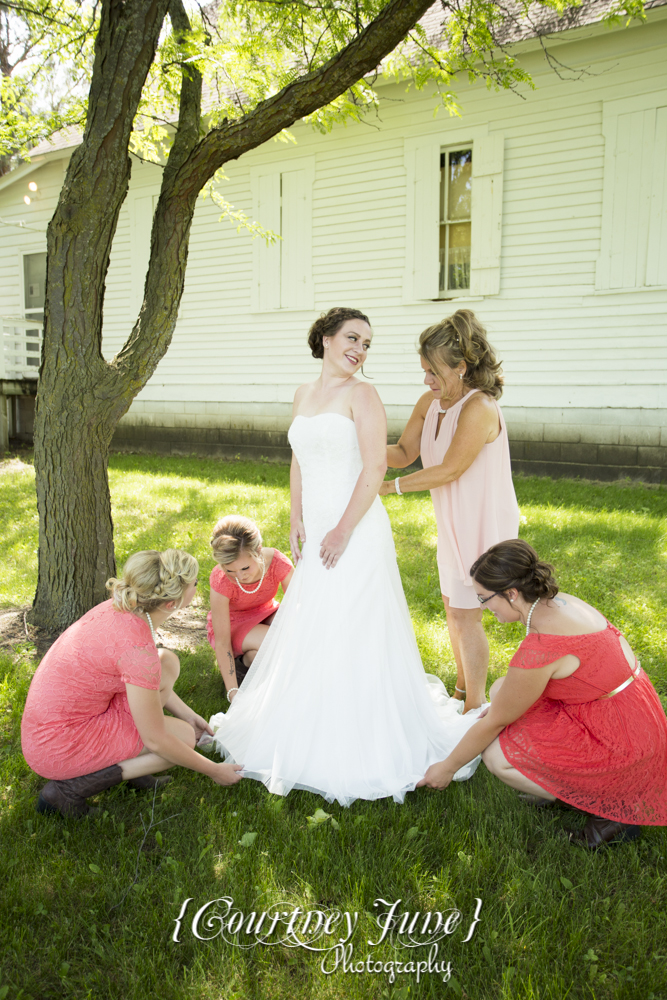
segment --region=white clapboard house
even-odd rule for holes
[[[627,476],[658,482],[667,479],[667,5],[648,3],[646,22],[612,28],[599,23],[603,3],[587,2],[567,20],[516,31],[514,49],[536,85],[517,94],[457,81],[461,117],[437,113],[433,88],[407,92],[403,84],[383,83],[378,114],[323,135],[302,124],[293,128],[296,144],[273,141],[227,166],[223,194],[231,203],[283,237],[274,247],[235,229],[209,200],[200,202],[193,226],[185,291],[172,347],[117,429],[117,449],[285,459],[293,390],[319,371],[306,346],[307,328],[318,313],[335,305],[354,305],[369,314],[375,334],[367,371],[387,407],[391,435],[399,433],[423,387],[415,344],[421,330],[460,307],[472,308],[485,324],[503,362],[507,386],[503,399],[516,471],[612,478]],[[45,232],[76,137],[62,136],[35,149],[31,160],[0,180],[0,312],[3,328],[2,377],[5,435],[29,436],[44,290]],[[104,351],[111,357],[127,337],[141,300],[152,213],[160,179],[160,167],[136,160],[112,255],[105,304]]]

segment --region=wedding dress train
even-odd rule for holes
[[[480,710],[459,716],[460,702],[450,699],[440,679],[424,673],[400,579],[388,517],[378,496],[357,526],[336,567],[325,570],[319,556],[321,539],[337,524],[346,507],[362,467],[354,421],[334,412],[310,417],[296,416],[288,435],[301,469],[306,543],[288,590],[248,675],[228,711],[211,717],[216,743],[227,760],[244,764],[244,775],[262,781],[271,792],[285,795],[293,788],[313,791],[347,806],[357,798],[374,799],[389,796],[401,802],[431,764],[445,758],[477,718]],[[469,779],[479,762],[479,758],[457,771],[456,780]]]

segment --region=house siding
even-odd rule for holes
[[[666,287],[596,291],[596,269],[601,247],[605,153],[603,102],[654,93],[659,104],[667,104],[667,12],[657,9],[644,25],[612,30],[596,26],[564,33],[549,44],[565,69],[557,76],[537,49],[524,42],[521,62],[535,81],[536,89],[494,93],[479,85],[457,84],[463,117],[435,116],[433,89],[408,93],[399,85],[382,86],[379,114],[321,135],[300,124],[293,129],[297,145],[272,142],[227,166],[222,193],[234,206],[252,216],[251,169],[313,156],[315,167],[312,195],[312,267],[315,309],[252,312],[253,240],[228,222],[218,222],[219,210],[209,201],[199,202],[193,223],[186,284],[172,346],[118,428],[114,446],[130,450],[195,451],[226,457],[242,454],[286,460],[291,397],[299,384],[317,376],[319,364],[309,356],[305,334],[315,315],[336,304],[354,305],[368,313],[376,334],[366,369],[388,410],[390,437],[396,440],[423,388],[415,344],[422,329],[462,306],[475,310],[503,362],[506,384],[503,402],[516,470],[555,475],[632,476],[656,482],[667,479]],[[434,134],[443,146],[476,128],[504,136],[502,240],[499,294],[438,301],[411,301],[405,293],[407,191],[404,140]],[[129,199],[121,214],[108,277],[103,350],[109,358],[120,348],[132,323],[138,276],[147,257],[148,234],[132,224],[135,200],[158,192],[160,169],[135,162]],[[12,265],[2,244],[0,275],[10,274]],[[0,192],[0,215],[6,216],[11,188]]]

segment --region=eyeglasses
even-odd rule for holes
[[[485,598],[481,597],[480,595],[476,595],[478,601],[480,605],[484,605],[494,597],[497,596],[501,596],[500,592],[495,592]]]

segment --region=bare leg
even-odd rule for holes
[[[457,667],[457,687],[465,689],[466,693],[464,713],[481,705],[485,697],[485,688],[489,659],[489,644],[482,623],[482,609],[461,609],[450,607],[448,598],[443,595],[449,633]]]
[[[269,629],[269,625],[275,615],[272,615],[263,622],[253,627],[247,634],[242,641],[243,661],[247,668],[251,665]]]
[[[119,762],[124,780],[128,780],[161,771],[174,766],[172,763],[159,755],[144,748],[137,757]],[[173,692],[173,688],[180,672],[180,664],[175,652],[161,647],[158,652],[161,662],[160,700],[163,707]],[[164,720],[166,728],[193,749],[195,745],[195,733],[193,727],[185,721],[166,716]]]
[[[532,794],[549,801],[555,801],[556,797],[512,767],[505,757],[501,749],[498,737],[483,751],[482,758],[487,768],[504,783],[521,792]]]
[[[119,766],[121,767],[123,780],[128,780],[161,771],[174,766],[172,762],[145,748],[137,757],[120,761]],[[185,721],[165,716],[165,728],[191,748],[195,748],[195,733],[193,727]]]

